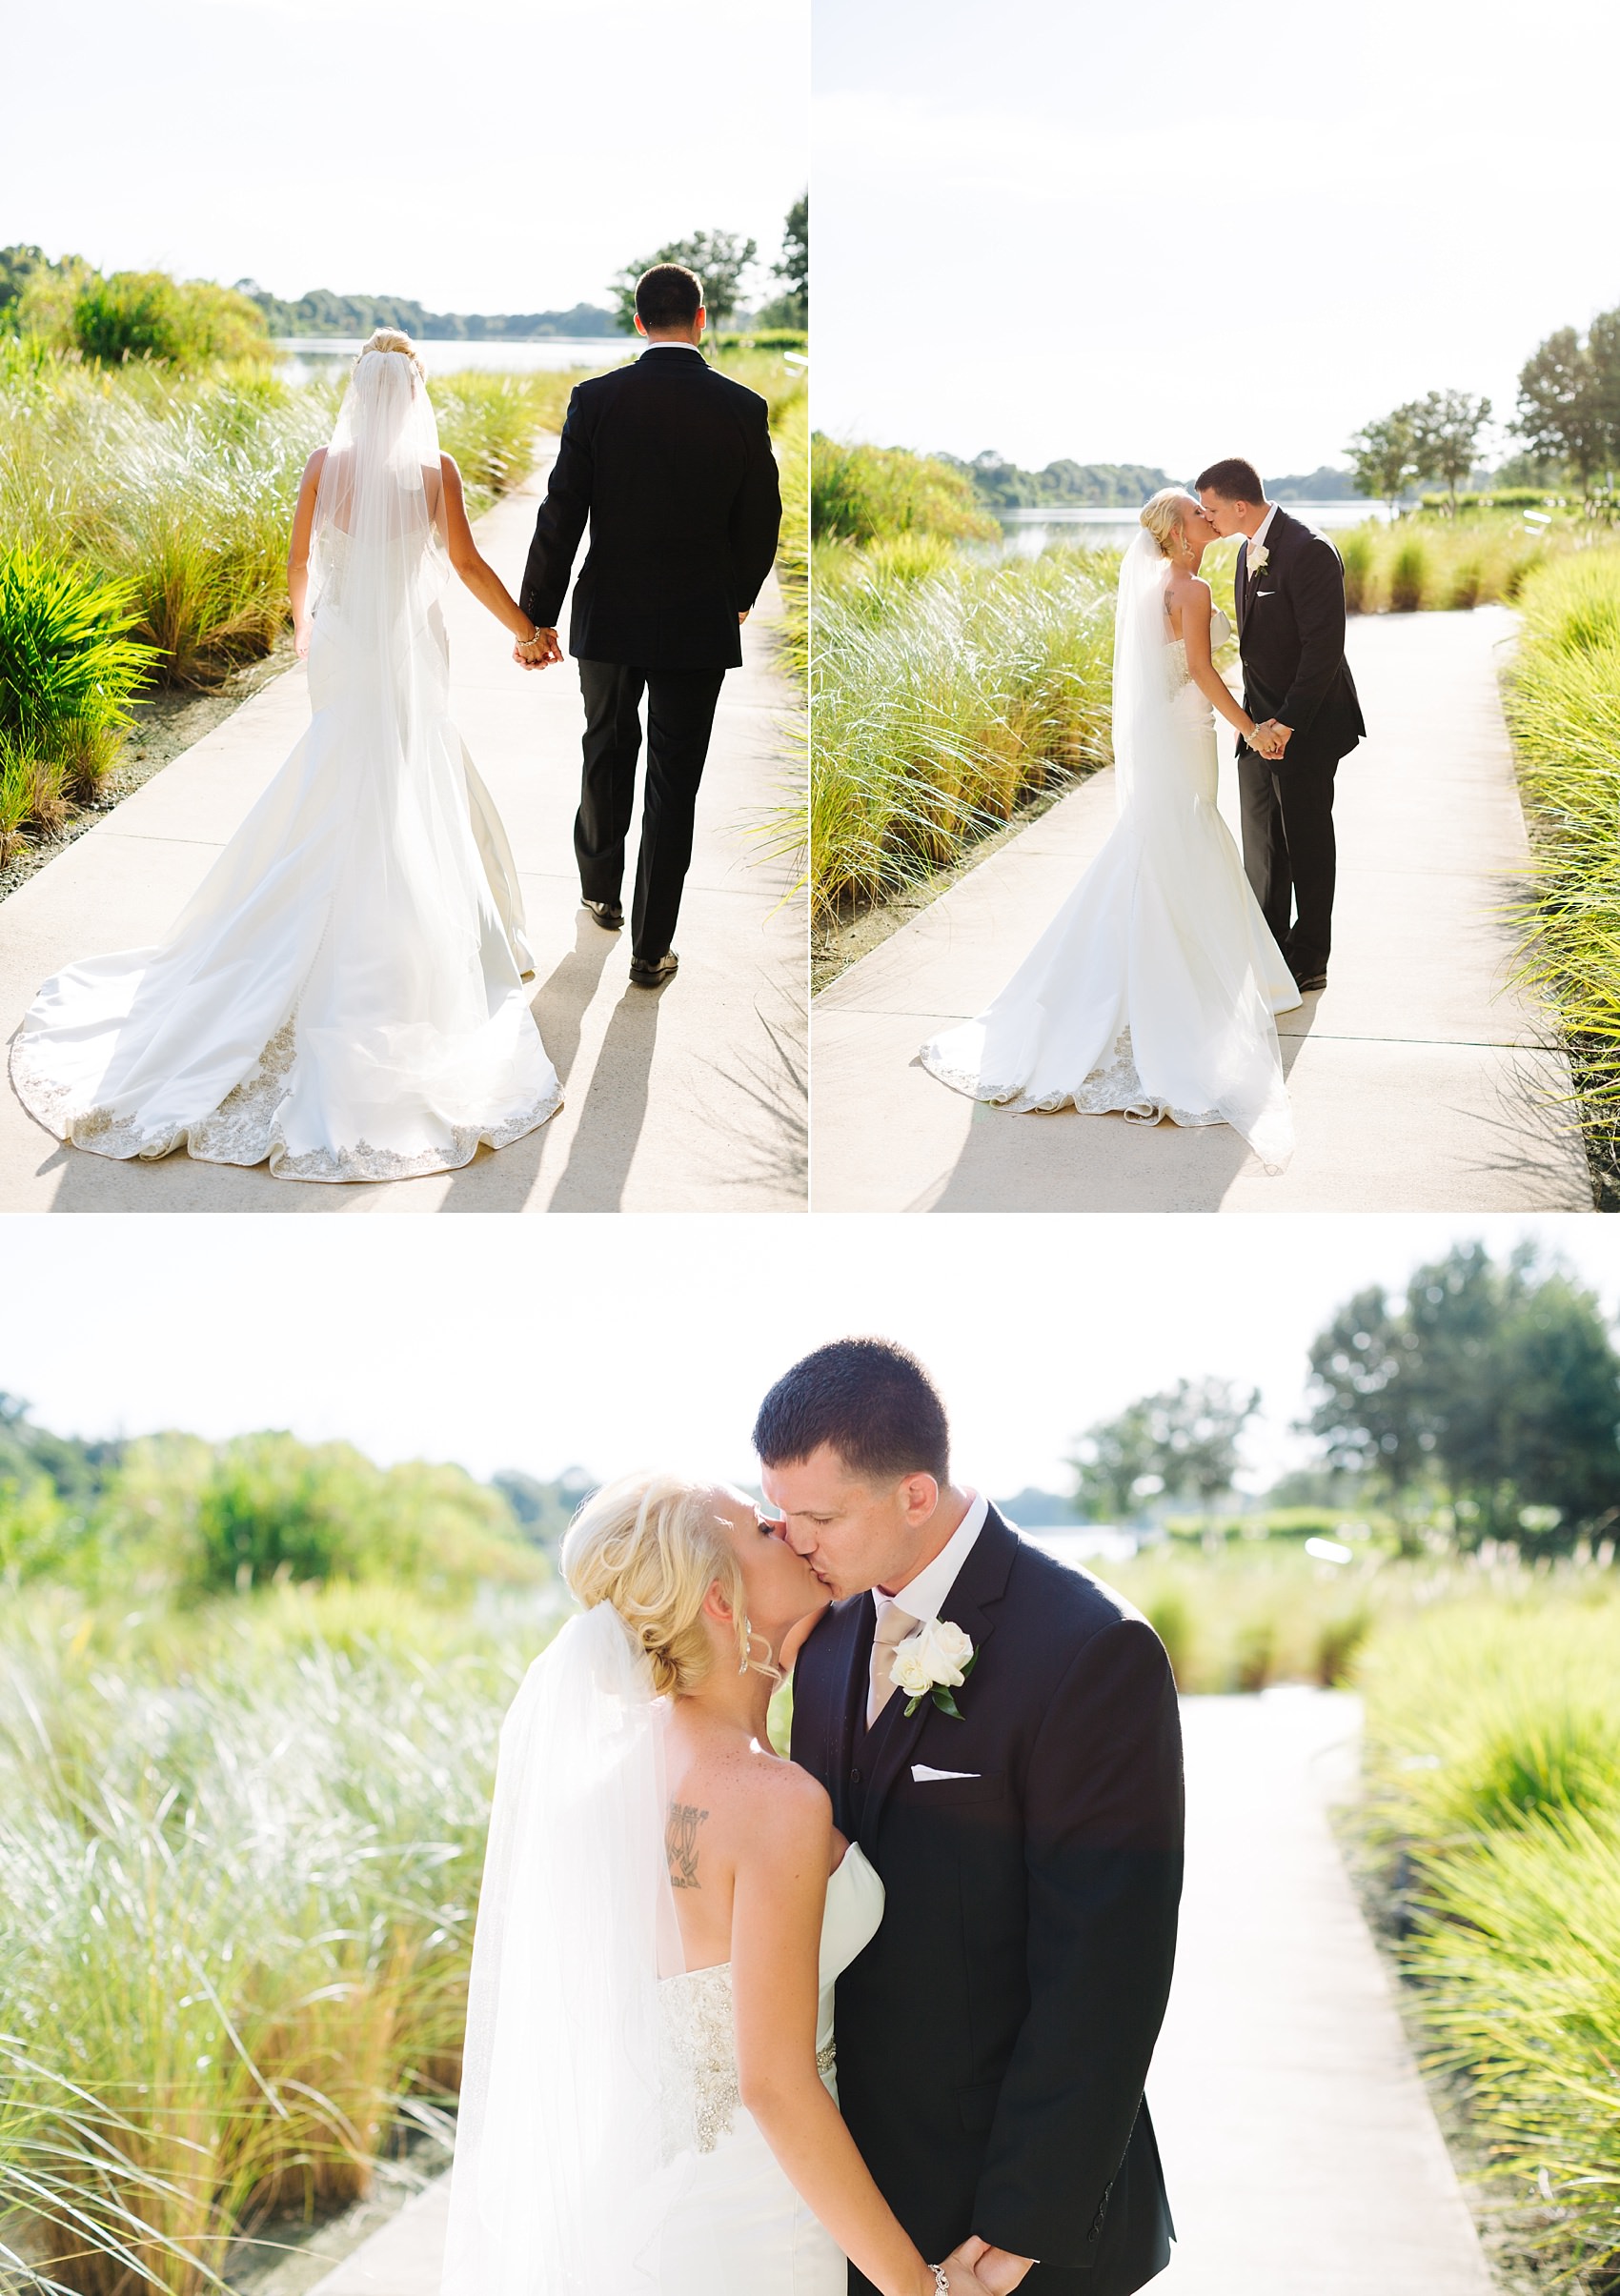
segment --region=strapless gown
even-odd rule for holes
[[[1001,994],[978,1017],[930,1039],[919,1056],[930,1073],[962,1093],[1021,1112],[1076,1110],[1193,1126],[1230,1124],[1272,1172],[1286,1164],[1294,1141],[1274,1015],[1301,1003],[1299,992],[1247,882],[1238,847],[1217,808],[1218,758],[1213,711],[1189,675],[1182,640],[1164,647],[1165,698],[1156,705],[1144,757],[1107,842]],[[1216,609],[1210,639],[1217,649],[1231,637],[1229,621]]]
[[[677,2208],[665,2226],[658,2296],[845,2296],[848,2267],[843,2254],[794,2188],[739,2097],[730,1964],[666,1979],[661,1988],[666,2047],[696,2092],[696,2148]],[[834,1994],[837,1980],[877,1933],[883,1911],[883,1883],[858,1845],[852,1843],[829,1880],[820,1943],[817,2066],[836,2100]]]
[[[330,532],[322,543],[308,668],[313,721],[158,946],[81,959],[44,982],[10,1054],[12,1082],[27,1110],[59,1138],[111,1158],[159,1158],[183,1146],[195,1160],[268,1168],[275,1178],[323,1182],[388,1180],[462,1167],[485,1145],[503,1148],[545,1122],[560,1103],[559,1083],[531,1012],[523,977],[531,968],[515,861],[498,816],[450,715],[448,642],[436,602],[391,657],[353,626],[345,590],[364,592],[344,535]]]

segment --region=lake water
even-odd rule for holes
[[[471,370],[514,373],[608,366],[633,354],[638,338],[615,335],[584,338],[538,338],[525,341],[413,338],[429,375]],[[353,363],[362,347],[361,339],[301,337],[274,339],[282,378],[292,383],[321,379]]]
[[[1002,531],[1002,556],[1033,557],[1053,545],[1098,548],[1124,548],[1141,530],[1137,513],[1123,508],[1063,507],[1022,508],[998,514]],[[1387,517],[1387,505],[1365,501],[1299,501],[1284,499],[1280,506],[1320,530],[1330,531]]]

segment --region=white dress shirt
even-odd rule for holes
[[[1278,506],[1274,503],[1267,508],[1266,515],[1252,536],[1248,538],[1245,565],[1252,568],[1253,552],[1258,548],[1265,545],[1267,533],[1275,517]]]

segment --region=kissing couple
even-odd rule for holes
[[[1144,2087],[1170,1986],[1182,1871],[1183,1783],[1176,1690],[1164,1648],[1145,1619],[1092,1577],[1048,1559],[951,1473],[945,1408],[916,1358],[881,1339],[848,1339],[816,1349],[770,1389],[753,1430],[771,1518],[738,1491],[640,1474],[598,1491],[567,1532],[562,1571],[582,1610],[531,1665],[503,1725],[474,1951],[443,2296],[1126,2296],[1165,2266],[1173,2229]],[[766,1708],[792,1670],[791,1760],[771,1750]]]
[[[516,600],[476,547],[455,458],[441,452],[424,365],[407,335],[378,329],[359,352],[330,442],[309,456],[293,512],[288,577],[296,652],[308,661],[311,725],[208,870],[161,944],[70,963],[42,986],[12,1046],[10,1077],[28,1111],[59,1139],[114,1159],[158,1159],[182,1147],[196,1160],[267,1168],[274,1178],[326,1182],[394,1180],[455,1169],[533,1133],[561,1105],[560,1084],[531,1008],[534,972],[516,862],[496,809],[452,718],[443,597],[454,574],[508,632],[518,663],[536,670],[563,658],[557,625],[586,524],[591,545],[575,585],[570,635],[584,703],[582,787],[574,837],[583,904],[598,927],[617,932],[646,698],[648,753],[631,925],[630,981],[658,991],[677,971],[674,932],[692,851],[696,804],[723,678],[742,659],[739,634],[775,558],[781,507],[764,399],[711,368],[699,348],[706,321],[701,282],[681,265],[647,271],[635,291],[641,356],[576,388]]]
[[[1164,488],[1141,509],[1139,534],[1122,558],[1116,604],[1111,721],[1117,820],[1106,842],[989,1007],[921,1047],[921,1064],[954,1090],[1023,1113],[1068,1108],[1154,1125],[1231,1126],[1273,1176],[1287,1166],[1295,1138],[1275,1017],[1326,988],[1336,869],[1333,802],[1337,765],[1366,732],[1347,653],[1344,567],[1331,541],[1267,499],[1252,463],[1232,456],[1205,468],[1190,491]],[[1200,571],[1207,547],[1239,535],[1234,591],[1244,697],[1231,692],[1214,660],[1235,633]],[[1243,828],[1243,858],[1218,809],[1217,715],[1236,732]]]

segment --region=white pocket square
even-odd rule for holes
[[[915,1782],[921,1782],[941,1781],[952,1781],[978,1778],[981,1774],[937,1768],[923,1763],[912,1764],[912,1775]]]

